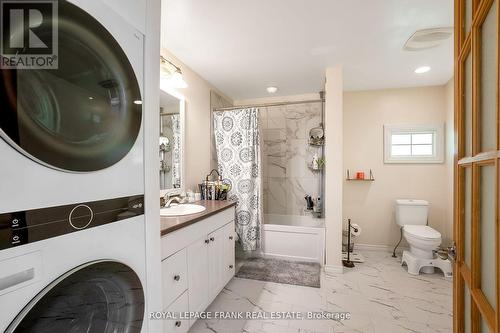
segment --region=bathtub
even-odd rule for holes
[[[319,219],[307,216],[264,214],[264,223],[262,226],[262,255],[265,257],[302,261],[317,262],[323,265],[324,261],[325,245],[325,234],[324,219]]]

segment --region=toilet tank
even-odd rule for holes
[[[401,199],[396,200],[395,215],[397,224],[401,226],[408,225],[426,225],[428,218],[429,203],[427,201],[423,200]]]

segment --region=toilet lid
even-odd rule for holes
[[[422,225],[405,225],[404,227],[404,231],[410,235],[411,235],[417,238],[424,239],[437,239],[441,238],[441,234],[437,231],[431,227]]]

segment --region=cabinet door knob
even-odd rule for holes
[[[233,265],[229,265],[229,267],[231,270],[234,266]]]
[[[179,281],[180,279],[180,275],[175,275],[174,278],[175,281]]]
[[[233,236],[229,236],[229,240],[233,240]]]
[[[206,239],[205,242],[207,244],[211,241],[208,239]]]
[[[214,241],[216,239],[214,237],[210,237],[210,241]]]
[[[182,322],[180,321],[176,321],[175,324],[176,327],[181,327]]]

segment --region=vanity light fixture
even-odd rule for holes
[[[187,83],[185,82],[183,78],[182,73],[179,68],[179,70],[176,70],[172,75],[170,80],[173,88],[179,88],[183,89],[188,87]]]
[[[183,89],[189,87],[183,78],[181,69],[170,61],[164,57],[160,55],[161,67],[160,65],[161,73],[161,80],[167,85],[172,88],[178,88]]]
[[[416,68],[414,72],[417,74],[422,74],[430,71],[431,69],[431,67],[429,66],[422,66],[417,68]]]
[[[268,93],[273,94],[277,92],[278,90],[278,88],[274,86],[268,86],[270,87],[266,87],[268,88],[266,89]]]

